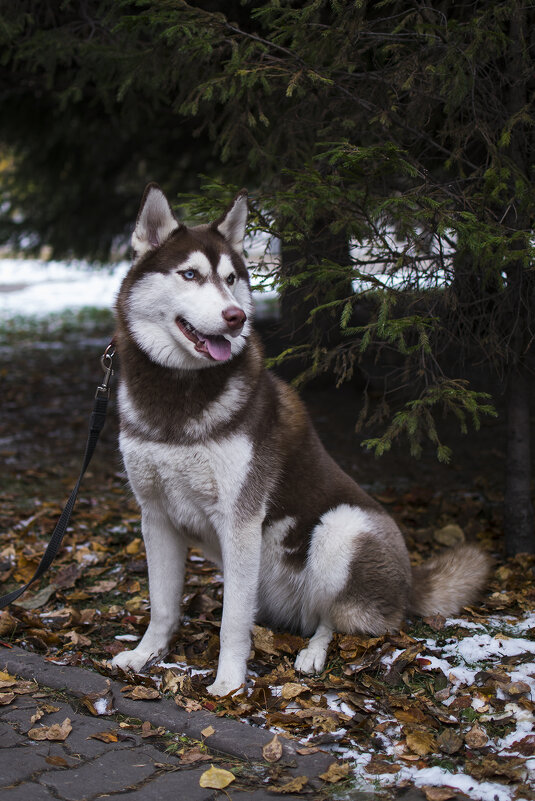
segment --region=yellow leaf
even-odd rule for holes
[[[94,733],[85,739],[94,739],[99,740],[106,743],[114,742],[118,742],[118,738],[116,730],[111,730]]]
[[[335,783],[347,777],[349,772],[349,763],[340,764],[335,761],[329,765],[327,771],[318,776],[323,780],[331,783]]]
[[[288,700],[292,699],[296,697],[307,690],[308,688],[298,683],[289,682],[284,684],[281,691],[282,698]]]
[[[16,682],[16,677],[9,674],[9,673],[2,671],[0,671],[0,682]],[[6,686],[8,685],[3,685]]]
[[[139,553],[141,546],[142,542],[141,538],[137,537],[130,542],[125,548],[126,552],[130,555],[134,555]]]
[[[229,771],[215,767],[212,764],[211,767],[202,774],[199,780],[199,783],[201,787],[213,789],[223,789],[235,780],[235,776]]]
[[[282,745],[279,740],[278,735],[275,735],[272,740],[265,745],[262,749],[262,753],[265,760],[271,763],[278,761],[281,757],[283,752]]]
[[[210,737],[211,736],[215,733],[215,728],[214,730],[213,726],[209,725],[209,726],[202,730],[201,731],[201,735],[206,738]]]
[[[275,787],[268,787],[268,791],[269,790],[276,793],[283,794],[295,792],[300,793],[309,780],[306,776],[300,776],[295,778],[283,785]]]

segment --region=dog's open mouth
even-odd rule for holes
[[[184,336],[194,343],[195,350],[217,361],[225,361],[229,359],[231,355],[231,342],[221,335],[209,335],[203,334],[195,329],[190,323],[183,318],[176,318],[176,324]]]

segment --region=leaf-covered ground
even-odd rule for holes
[[[474,540],[495,557],[493,576],[480,606],[464,610],[458,619],[409,620],[401,633],[378,638],[336,635],[324,673],[313,678],[297,675],[291,667],[302,642],[299,637],[258,627],[254,630],[249,683],[240,695],[216,701],[205,693],[217,663],[222,597],[221,576],[198,552],[190,552],[184,601],[184,620],[176,646],[165,662],[129,683],[173,695],[177,704],[187,709],[207,708],[216,715],[231,715],[299,740],[301,749],[330,749],[348,765],[324,780],[343,793],[347,787],[372,788],[389,795],[389,787],[422,786],[430,801],[442,801],[460,791],[477,800],[533,798],[535,757],[533,726],[535,675],[535,558],[522,556],[507,561],[502,558],[500,504],[502,429],[490,425],[470,444],[462,443],[454,452],[464,458],[446,468],[427,457],[415,467],[401,451],[380,462],[359,451],[357,436],[349,435],[359,399],[353,389],[337,395],[319,389],[309,393],[309,405],[322,436],[332,454],[388,508],[405,533],[415,563],[464,538]],[[0,358],[4,411],[0,425],[0,454],[4,462],[0,513],[0,575],[4,592],[30,578],[77,474],[95,385],[101,380],[98,359],[112,325],[107,318],[74,320],[72,326],[27,329],[5,336]],[[137,507],[129,491],[116,448],[116,424],[113,412],[83,488],[64,548],[44,580],[0,617],[0,637],[64,663],[87,666],[106,673],[110,657],[139,640],[149,620],[147,575]]]

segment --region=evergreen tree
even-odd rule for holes
[[[62,4],[26,0],[2,9],[2,57],[0,139],[12,155],[12,179],[3,191],[39,232],[65,248],[68,228],[81,231],[73,247],[95,249],[100,232],[102,248],[111,238],[112,228],[96,224],[104,215],[121,223],[132,216],[130,204],[145,176],[159,179],[169,192],[186,191],[193,170],[212,175],[200,198],[188,200],[190,213],[213,213],[241,184],[254,182],[253,225],[281,239],[283,259],[278,274],[284,302],[297,291],[305,337],[285,355],[309,354],[308,376],[332,366],[341,380],[369,366],[368,352],[392,362],[385,395],[410,380],[412,396],[395,414],[385,400],[379,410],[388,421],[383,435],[367,442],[380,454],[399,436],[407,436],[416,456],[425,437],[435,443],[439,458],[449,459],[449,448],[439,440],[434,418],[441,408],[456,415],[462,426],[491,410],[487,397],[459,379],[463,360],[482,361],[498,386],[506,383],[509,426],[505,513],[507,551],[535,551],[530,494],[529,393],[534,291],[531,227],[534,213],[533,166],[533,10],[516,0],[450,4],[441,0],[369,3],[344,0],[259,1],[227,4],[223,14],[216,3],[171,0],[92,0]],[[458,360],[453,376],[444,374],[454,352]],[[41,129],[37,131],[31,106],[40,113]]]

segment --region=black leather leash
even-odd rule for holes
[[[18,598],[36,581],[43,575],[55,558],[67,529],[76,500],[81,482],[93,455],[101,431],[105,423],[107,407],[110,393],[110,383],[113,372],[112,365],[115,352],[114,344],[112,339],[101,358],[101,364],[104,371],[104,377],[102,383],[98,386],[96,391],[93,410],[90,419],[88,437],[80,475],[55,527],[50,541],[32,578],[23,586],[7,594],[0,597],[0,610]]]

